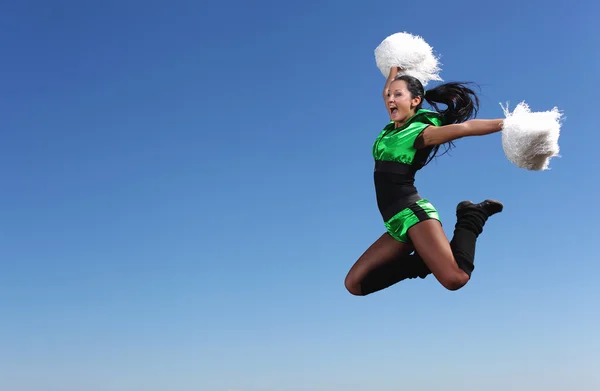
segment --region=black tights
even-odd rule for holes
[[[372,245],[354,265],[346,278],[346,288],[355,295],[367,295],[386,288],[406,279],[425,278],[432,273],[416,250],[413,254],[409,254],[413,248],[409,244],[397,242],[385,233],[379,240]],[[471,274],[474,269],[474,262],[476,242],[488,217],[501,209],[501,204],[490,204],[483,207],[474,205],[457,210],[457,220],[450,246],[457,266],[470,278]]]

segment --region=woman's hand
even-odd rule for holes
[[[402,70],[402,68],[400,67],[391,67],[389,72],[388,79],[389,81],[391,78],[392,82],[396,77]]]

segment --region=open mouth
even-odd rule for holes
[[[399,110],[395,107],[391,107],[390,109],[390,113],[392,116],[396,114],[398,111]]]

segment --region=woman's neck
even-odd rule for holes
[[[409,115],[404,120],[400,121],[394,121],[395,125],[394,124],[394,129],[396,129],[405,125],[416,113],[416,112],[417,111],[409,113]]]

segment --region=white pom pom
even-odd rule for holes
[[[377,47],[374,52],[377,66],[386,78],[389,74],[390,68],[395,67],[400,67],[404,69],[402,73],[417,77],[425,87],[430,80],[443,81],[439,75],[440,69],[438,59],[433,53],[431,46],[421,37],[405,32],[401,32],[386,37]]]
[[[506,108],[502,106],[505,116],[502,133],[502,144],[507,159],[518,167],[535,171],[548,170],[550,159],[558,155],[559,151],[558,139],[559,139],[561,125],[560,120],[562,115],[555,106],[551,111],[537,112],[531,112],[529,107],[525,102],[521,102],[511,114],[508,110],[508,103]]]

